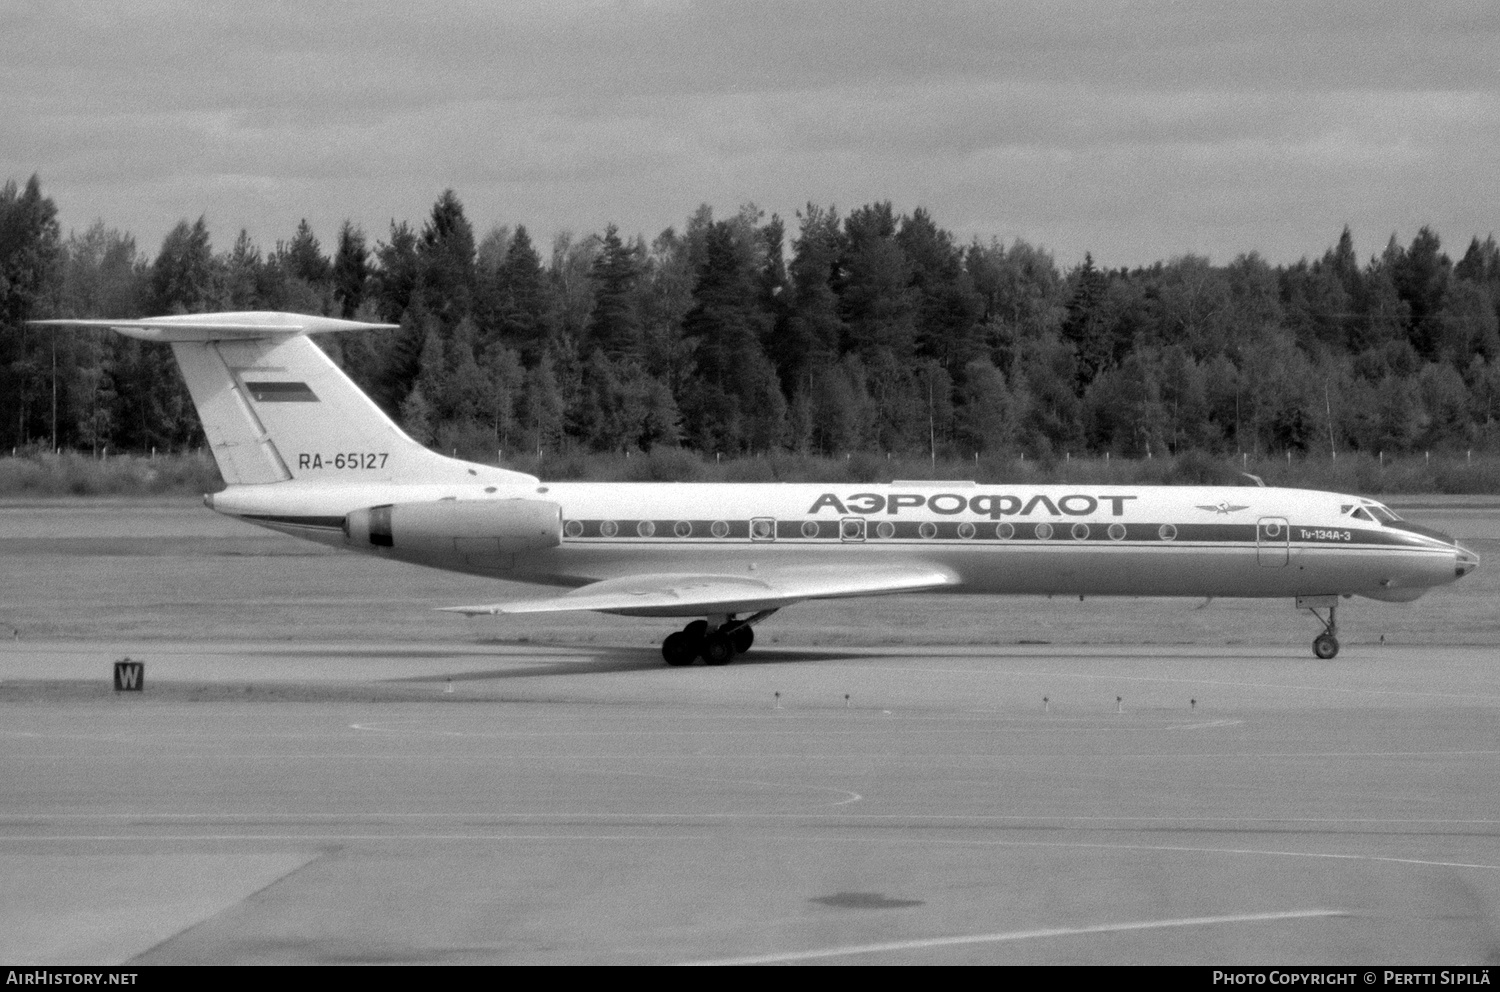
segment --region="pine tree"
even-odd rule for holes
[[[1085,386],[1105,367],[1112,361],[1114,349],[1112,330],[1108,323],[1104,307],[1108,284],[1106,276],[1095,267],[1091,253],[1086,253],[1084,264],[1073,274],[1074,290],[1067,304],[1067,315],[1061,327],[1061,334],[1064,341],[1072,345],[1078,357],[1077,366],[1080,386]]]
[[[474,292],[476,246],[472,226],[465,216],[463,206],[452,189],[446,189],[434,205],[417,246],[417,255],[420,262],[420,287],[426,308],[449,330],[471,312]]]
[[[510,240],[496,276],[498,337],[505,346],[516,349],[525,365],[532,368],[539,359],[549,336],[546,294],[541,260],[524,225],[518,225]]]
[[[910,267],[910,285],[916,296],[917,318],[916,351],[918,355],[935,359],[946,368],[959,368],[978,353],[977,323],[983,311],[983,304],[963,263],[963,253],[955,246],[953,236],[936,225],[924,209],[918,207],[910,217],[903,218],[896,238]]]
[[[345,319],[352,319],[364,300],[367,282],[370,277],[369,252],[366,247],[364,232],[349,220],[345,220],[340,230],[339,242],[331,270],[334,297],[339,303],[341,316]]]
[[[278,246],[282,262],[289,274],[314,285],[319,285],[328,281],[332,274],[332,266],[328,258],[322,254],[320,243],[313,233],[307,220],[302,218],[292,238],[284,247]]]
[[[799,213],[799,233],[793,244],[793,255],[788,275],[791,284],[790,299],[785,320],[775,325],[768,351],[774,358],[784,391],[793,396],[808,391],[814,373],[837,359],[847,330],[839,314],[839,300],[833,288],[843,247],[842,225],[836,211],[808,203],[805,213]]]
[[[185,221],[179,222],[166,237],[152,267],[151,286],[152,293],[151,310],[157,314],[170,314],[202,312],[211,308],[215,292],[214,281],[215,271],[209,235],[204,217],[200,216],[191,226]]]
[[[59,276],[62,257],[60,232],[54,202],[41,194],[39,177],[33,175],[22,190],[9,181],[0,190],[0,413],[12,446],[46,436],[49,444],[58,432],[49,383],[55,381],[54,333],[28,330],[25,320],[48,315]]]
[[[391,323],[404,322],[404,318],[418,292],[421,279],[421,260],[418,254],[416,235],[404,221],[399,224],[392,220],[390,242],[378,243],[374,253],[379,263],[373,274],[372,286],[382,320]]]
[[[1456,278],[1477,283],[1500,283],[1500,246],[1497,246],[1494,235],[1489,235],[1482,244],[1477,237],[1471,238],[1471,243],[1464,256],[1454,268],[1454,274]]]
[[[639,357],[642,349],[642,340],[637,291],[639,276],[639,245],[622,243],[615,225],[611,224],[606,229],[600,253],[594,260],[591,273],[594,287],[594,304],[589,323],[587,339],[591,347],[599,349],[612,359]]]
[[[849,334],[848,348],[868,358],[880,349],[888,350],[897,363],[908,366],[916,355],[915,294],[910,290],[911,266],[896,236],[897,223],[890,201],[857,208],[844,222],[843,254],[839,264],[840,281],[835,287]]]
[[[686,386],[682,404],[693,442],[701,450],[734,453],[746,450],[767,450],[781,446],[785,433],[786,401],[760,343],[768,318],[757,305],[753,258],[747,244],[737,237],[733,222],[715,222],[708,231],[705,256],[693,295],[695,305],[684,318],[684,337],[695,345],[696,369]]]
[[[1436,354],[1441,328],[1437,318],[1451,279],[1451,261],[1441,251],[1440,238],[1425,225],[1420,230],[1407,249],[1396,254],[1392,276],[1398,296],[1409,306],[1410,319],[1409,339],[1420,355],[1431,358]]]
[[[238,310],[271,309],[271,301],[266,299],[267,279],[264,261],[259,250],[250,238],[247,231],[242,227],[230,252],[220,259],[221,281],[219,297],[228,308]]]
[[[692,372],[692,348],[682,337],[682,321],[694,303],[692,295],[697,272],[689,266],[687,241],[669,227],[654,240],[644,268],[640,297],[640,308],[643,336],[642,367],[672,395],[681,394]]]

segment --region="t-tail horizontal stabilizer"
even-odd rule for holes
[[[336,331],[381,330],[398,330],[400,325],[347,320],[318,316],[276,312],[230,312],[209,314],[189,314],[125,320],[103,319],[62,319],[29,321],[34,325],[42,326],[106,328],[127,336],[149,341],[172,342],[240,341]]]

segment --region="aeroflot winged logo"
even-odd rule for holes
[[[1126,495],[1067,494],[1054,500],[1041,493],[1026,498],[1022,495],[986,493],[969,497],[955,493],[920,494],[916,493],[894,493],[887,495],[872,493],[856,493],[841,499],[833,493],[824,493],[817,498],[808,511],[811,516],[829,508],[839,515],[883,513],[896,516],[903,510],[915,510],[924,506],[931,512],[942,515],[958,515],[966,512],[995,519],[1011,515],[1029,516],[1040,510],[1052,516],[1088,516],[1100,510],[1102,504],[1108,505],[1112,516],[1124,516],[1124,504],[1139,497]]]
[[[1196,505],[1198,509],[1223,515],[1248,509],[1249,507],[1245,505],[1235,505],[1227,503],[1227,501],[1221,501],[1220,503],[1211,505]]]

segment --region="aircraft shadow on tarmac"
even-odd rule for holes
[[[657,671],[666,667],[658,649],[621,647],[586,649],[576,645],[529,642],[530,646],[541,648],[565,648],[578,653],[572,656],[557,657],[538,662],[522,662],[510,667],[409,677],[389,681],[423,683],[451,681],[456,682],[535,677]],[[758,649],[735,658],[733,665],[742,666],[810,661],[844,660],[859,657],[858,652],[839,649]]]

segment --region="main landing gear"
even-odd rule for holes
[[[775,610],[764,610],[740,621],[732,615],[710,618],[718,622],[712,624],[707,620],[694,620],[682,630],[669,635],[662,644],[662,655],[667,664],[673,666],[689,666],[701,656],[707,666],[727,665],[736,655],[746,653],[754,643],[754,632],[751,625],[771,615]]]

